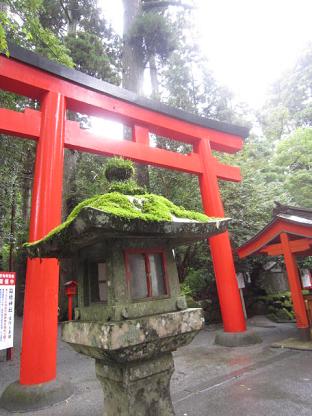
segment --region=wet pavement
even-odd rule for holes
[[[276,324],[269,321],[264,317],[256,317],[248,321],[248,326],[258,333],[264,341],[260,344],[248,347],[230,348],[213,345],[214,339],[218,326],[206,326],[190,345],[179,350],[174,354],[175,362],[175,371],[171,384],[172,396],[177,416],[311,416],[312,412],[312,351],[299,351],[282,348],[270,348],[271,343],[296,336],[295,324]],[[65,402],[43,410],[23,413],[14,413],[14,415],[55,416],[102,416],[104,407],[101,388],[95,376],[94,361],[75,352],[60,340],[58,348],[58,379],[74,383],[75,394]],[[16,349],[13,362],[0,362],[0,395],[8,384],[18,379],[19,367],[19,343],[21,328],[21,319],[16,319]],[[0,416],[7,416],[12,414],[0,408]]]

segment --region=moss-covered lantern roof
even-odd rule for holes
[[[53,230],[41,240],[25,244],[28,254],[32,257],[51,257],[64,258],[68,257],[81,248],[101,240],[115,239],[120,238],[161,239],[168,240],[173,247],[206,239],[211,236],[225,231],[229,218],[211,218],[201,213],[187,210],[174,204],[164,197],[148,193],[131,179],[134,172],[132,163],[123,159],[113,158],[108,163],[106,169],[106,177],[111,183],[108,193],[87,199],[78,204],[64,222]]]

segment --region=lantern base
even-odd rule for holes
[[[172,353],[167,353],[153,359],[120,364],[108,364],[101,360],[96,360],[96,374],[102,386],[104,394],[104,416],[150,416],[154,415],[161,416],[175,416],[170,394],[170,381],[174,368]]]
[[[215,340],[215,344],[228,347],[237,347],[253,345],[262,342],[261,338],[252,330],[245,330],[247,331],[234,333],[235,332],[220,332],[216,334]]]
[[[11,412],[22,412],[33,411],[49,407],[57,403],[64,401],[73,395],[73,386],[68,382],[62,382],[54,380],[50,382],[31,385],[23,385],[18,381],[15,382],[7,386],[0,399],[0,407],[1,407]]]

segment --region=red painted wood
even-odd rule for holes
[[[133,128],[133,141],[137,143],[141,143],[141,144],[149,146],[149,133],[148,129],[137,125],[136,124]]]
[[[211,237],[209,241],[213,262],[222,317],[225,332],[244,332],[246,329],[246,324],[238,286],[228,231],[227,232]],[[212,156],[209,144],[206,140],[202,140],[197,149],[202,160],[204,168],[203,174],[199,176],[199,180],[204,210],[207,215],[215,217],[224,217],[224,210],[220,195],[214,163],[210,163]]]
[[[0,133],[5,134],[12,135],[16,135],[22,138],[34,139],[38,139],[40,134],[41,113],[38,111],[26,108],[24,112],[19,112],[6,109],[0,108]]]
[[[193,153],[186,156],[181,154],[151,147],[149,147],[149,134],[148,129],[137,126],[134,127],[133,142],[125,141],[118,141],[98,136],[86,130],[80,129],[79,123],[67,120],[66,123],[65,147],[70,149],[83,151],[107,156],[116,155],[129,158],[140,163],[146,163],[156,166],[174,169],[194,174],[202,173],[202,167],[197,154]],[[8,134],[31,139],[38,139],[40,132],[41,113],[35,110],[27,109],[22,113],[0,108],[0,133]],[[212,158],[210,163],[214,163],[217,175],[220,179],[233,181],[237,182],[241,180],[240,169],[236,167],[225,165],[220,162],[215,158]]]
[[[28,259],[25,293],[20,383],[27,385],[42,383],[53,380],[56,376],[57,317],[59,268],[57,259]],[[38,240],[61,222],[63,164],[64,149],[65,100],[60,94],[49,93],[42,99],[42,108],[41,131],[37,149],[35,168],[35,175],[32,199],[32,208],[30,224],[30,241]]]
[[[190,173],[200,173],[201,165],[198,155],[193,154],[189,156],[157,148],[150,147],[144,144],[136,142],[124,140],[116,140],[98,136],[79,128],[78,123],[66,121],[66,147],[69,148],[107,156],[118,155],[139,162],[161,167],[166,167]]]
[[[68,297],[68,321],[71,321],[72,320],[73,306],[73,297],[74,296],[70,295]]]
[[[191,143],[197,143],[200,138],[209,139],[212,149],[231,153],[239,152],[243,145],[243,141],[241,137],[196,125],[188,122],[170,117],[147,109],[82,87],[56,77],[41,70],[29,66],[17,61],[0,56],[0,87],[6,90],[10,91],[30,97],[40,99],[44,92],[49,91],[60,93],[66,97],[68,108],[78,112],[96,116],[106,116],[112,119],[118,120],[131,126],[138,125],[147,128],[150,132],[174,139]]]
[[[229,181],[240,182],[242,179],[240,168],[235,166],[226,165],[220,162],[215,158],[215,171],[218,178],[224,180]]]
[[[293,224],[279,218],[273,222],[251,240],[242,246],[237,249],[237,253],[241,259],[249,255],[256,253],[262,249],[263,249],[275,239],[282,232],[288,233],[298,237],[312,238],[312,228],[304,225]]]
[[[79,123],[67,120],[66,125],[65,146],[68,148],[107,156],[116,155],[131,159],[137,162],[181,171],[194,174],[202,173],[203,169],[201,161],[197,153],[191,153],[186,155],[157,148],[148,146],[148,130],[135,125],[133,141],[120,140],[120,141],[96,135],[86,130],[80,128]],[[228,166],[223,164],[213,157],[209,162],[215,166],[218,177],[224,180],[241,181],[240,169],[238,167]],[[205,164],[209,163],[205,161]]]
[[[291,250],[292,253],[296,253],[308,251],[312,245],[312,239],[301,238],[303,239],[295,240],[290,240],[289,242],[289,246]],[[272,256],[281,255],[283,254],[283,248],[282,244],[272,244],[267,246],[260,250],[261,253],[265,253]]]
[[[303,297],[298,269],[295,258],[291,250],[289,239],[286,233],[282,232],[280,236],[283,249],[285,263],[288,277],[289,285],[291,291],[291,295],[296,319],[296,324],[298,328],[308,328],[309,324],[307,314]]]

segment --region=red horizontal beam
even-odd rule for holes
[[[279,219],[270,224],[260,232],[253,238],[237,249],[237,253],[241,259],[250,255],[259,253],[263,249],[272,241],[282,233],[282,232],[300,237],[308,238],[312,238],[312,228],[304,225],[295,224]]]
[[[194,174],[200,174],[202,171],[200,160],[197,154],[185,155],[157,148],[154,148],[147,145],[126,140],[116,140],[95,135],[86,130],[80,129],[78,123],[73,121],[67,121],[65,131],[65,146],[68,148],[106,156],[121,156],[140,163],[144,163],[160,167],[173,169]]]
[[[11,110],[0,108],[0,133],[9,135],[18,136],[22,138],[34,139],[38,139],[40,132],[40,127],[41,113],[38,111],[26,108],[24,112],[18,112]]]
[[[150,132],[187,143],[196,143],[200,138],[209,139],[212,149],[223,152],[234,153],[240,150],[243,145],[243,141],[241,137],[207,128],[168,116],[112,97],[80,86],[52,75],[33,67],[29,66],[17,61],[0,56],[0,87],[5,90],[10,91],[33,98],[41,99],[43,93],[47,91],[59,92],[67,98],[68,109],[89,115],[98,116],[106,116],[132,126],[137,124],[149,129]]]
[[[200,174],[204,171],[198,154],[192,153],[188,155],[184,155],[179,153],[148,146],[148,131],[142,127],[135,126],[134,131],[134,138],[135,142],[124,140],[120,141],[93,134],[87,130],[80,129],[79,123],[73,121],[67,121],[65,133],[65,147],[73,149],[103,155],[116,155],[131,159],[140,163],[145,163],[156,166],[178,170],[194,174]],[[240,181],[241,177],[239,168],[222,164],[215,157],[205,163],[209,164],[214,164],[216,173],[220,179],[232,181]]]
[[[217,177],[220,179],[228,181],[239,182],[242,180],[241,172],[239,167],[232,166],[223,164],[216,159],[215,160],[215,166]]]
[[[116,155],[131,159],[137,162],[150,164],[156,166],[174,169],[194,174],[201,174],[203,170],[201,162],[198,155],[194,153],[187,155],[183,155],[178,153],[151,147],[148,144],[148,130],[141,127],[135,126],[134,131],[134,138],[137,142],[125,141],[119,141],[98,136],[80,128],[79,123],[67,120],[66,122],[65,147],[73,149],[101,155]],[[24,138],[37,139],[40,133],[40,127],[41,115],[40,111],[25,108],[25,112],[18,112],[6,109],[0,109],[0,133],[7,134]],[[224,180],[239,181],[241,180],[240,172],[239,168],[222,164],[215,157],[205,163],[214,164],[216,173],[219,178]]]
[[[310,247],[312,244],[312,239],[311,239],[301,238],[303,239],[294,240],[290,240],[289,243],[290,248],[292,252],[292,253],[296,253],[305,251],[310,249]],[[283,254],[283,249],[282,244],[278,243],[279,244],[272,244],[268,246],[267,246],[260,250],[261,253],[265,253],[272,256],[281,255]]]

